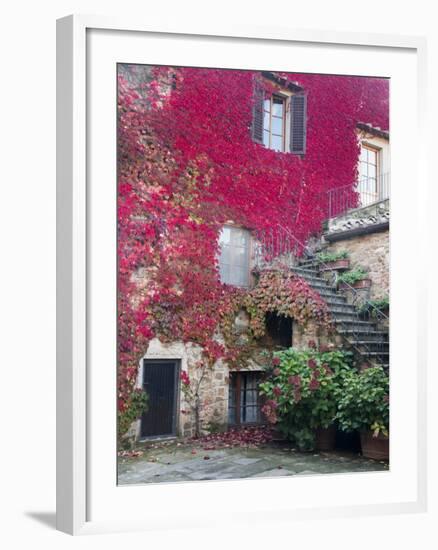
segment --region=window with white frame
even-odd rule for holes
[[[284,79],[268,72],[268,79],[275,82],[278,91],[274,93],[266,93],[263,84],[263,79],[255,78],[254,85],[253,117],[252,124],[252,136],[254,141],[278,152],[289,153],[304,155],[306,151],[307,105],[307,96],[301,87]]]
[[[276,151],[284,152],[286,149],[286,128],[287,98],[279,95],[272,95],[271,97],[264,100],[263,144],[267,147]]]
[[[360,195],[361,205],[365,206],[378,200],[379,196],[379,179],[380,161],[379,157],[380,151],[376,148],[362,142],[361,147],[359,170],[359,179],[358,190]]]
[[[244,287],[248,287],[250,280],[249,266],[250,254],[250,232],[242,228],[231,226],[224,226],[219,237],[220,253],[219,260],[220,278],[223,283],[235,286]]]

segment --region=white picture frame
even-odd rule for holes
[[[262,47],[297,45],[304,48],[319,47],[336,47],[338,52],[361,48],[366,49],[370,56],[389,51],[415,58],[414,80],[409,82],[415,93],[415,115],[410,122],[417,128],[418,146],[414,148],[411,168],[416,184],[413,193],[417,204],[415,234],[420,238],[426,231],[418,210],[425,205],[425,106],[426,44],[423,38],[414,37],[269,28],[233,27],[228,29],[202,28],[155,27],[142,22],[103,17],[74,15],[58,20],[57,29],[57,358],[57,529],[72,534],[163,528],[168,523],[177,526],[187,518],[177,518],[176,511],[170,508],[167,517],[159,516],[167,498],[184,499],[188,485],[118,488],[119,492],[132,490],[132,503],[143,490],[153,496],[156,510],[143,517],[127,514],[119,517],[116,507],[90,515],[97,489],[97,485],[92,492],[94,451],[90,433],[94,433],[90,424],[96,396],[112,387],[115,375],[99,389],[96,384],[98,367],[93,357],[92,343],[96,334],[90,321],[90,304],[93,299],[93,277],[90,271],[90,255],[94,249],[89,236],[96,228],[96,211],[89,179],[95,177],[90,134],[90,99],[93,95],[91,73],[95,66],[92,56],[101,47],[89,32],[105,34],[106,45],[117,37],[129,35],[134,41],[146,36],[162,40],[202,40],[205,44],[220,40],[221,44],[258,44]],[[416,435],[415,451],[409,466],[412,482],[403,498],[388,498],[391,489],[374,502],[357,496],[350,504],[340,503],[329,506],[320,495],[300,506],[285,499],[270,507],[282,519],[287,512],[291,518],[325,518],[331,516],[423,511],[426,507],[426,331],[423,318],[418,314],[414,342],[408,352],[415,358],[415,413],[412,420]],[[220,506],[233,483],[248,494],[248,501],[253,502],[256,491],[279,491],[278,480],[259,480],[251,483],[239,480],[226,486],[218,482],[196,484],[196,498],[206,498],[215,492]],[[415,298],[408,306],[414,314],[425,309],[426,293],[424,276],[417,271],[404,274],[417,280]],[[262,521],[270,512],[253,505],[247,513],[247,521]],[[405,206],[401,196],[395,207],[395,239]],[[209,526],[208,518],[194,513],[192,525]],[[314,479],[300,479],[301,489],[314,491]],[[420,245],[413,253],[420,266],[426,254]],[[339,476],[337,483],[347,485],[352,483],[352,476]],[[123,57],[120,61],[137,63],[139,58]],[[103,200],[100,211],[110,208],[111,204]],[[116,418],[112,418],[106,431],[109,435]],[[115,164],[109,161],[107,169],[114,172]],[[391,301],[392,317],[398,314]],[[169,51],[167,58],[171,60],[177,54]],[[397,247],[393,246],[394,257],[398,262]],[[98,499],[110,501],[104,493]],[[397,340],[391,340],[391,346],[397,347]],[[395,402],[394,414],[400,413]],[[399,449],[399,438],[393,448]],[[400,121],[394,120],[396,129]],[[156,57],[149,62],[156,63]]]

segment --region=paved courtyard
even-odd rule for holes
[[[146,449],[143,455],[133,458],[119,457],[118,478],[118,485],[186,481],[271,477],[301,475],[319,475],[323,474],[377,471],[385,471],[389,469],[388,463],[366,459],[351,453],[301,453],[287,446],[282,445],[270,445],[254,448],[243,448],[239,447],[208,450],[190,445],[173,443],[169,445]]]

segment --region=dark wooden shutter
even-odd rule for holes
[[[264,94],[264,90],[261,82],[257,78],[254,81],[254,100],[253,109],[252,132],[252,137],[254,141],[258,143],[263,144],[263,119],[264,115],[263,108]]]
[[[306,136],[307,114],[307,96],[303,94],[296,94],[291,97],[290,122],[290,152],[296,154],[304,154],[306,150]]]

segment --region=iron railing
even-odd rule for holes
[[[332,189],[327,192],[328,208],[327,216],[329,219],[343,214],[350,209],[368,206],[372,204],[389,198],[390,192],[390,173],[385,173],[373,178],[369,177],[365,177],[360,179],[356,186],[352,187],[351,185],[344,186]]]
[[[290,268],[296,265],[298,256],[301,256],[301,249],[296,241],[286,231],[280,230],[277,226],[263,231],[256,231],[254,249],[254,266],[261,269],[277,264]]]

